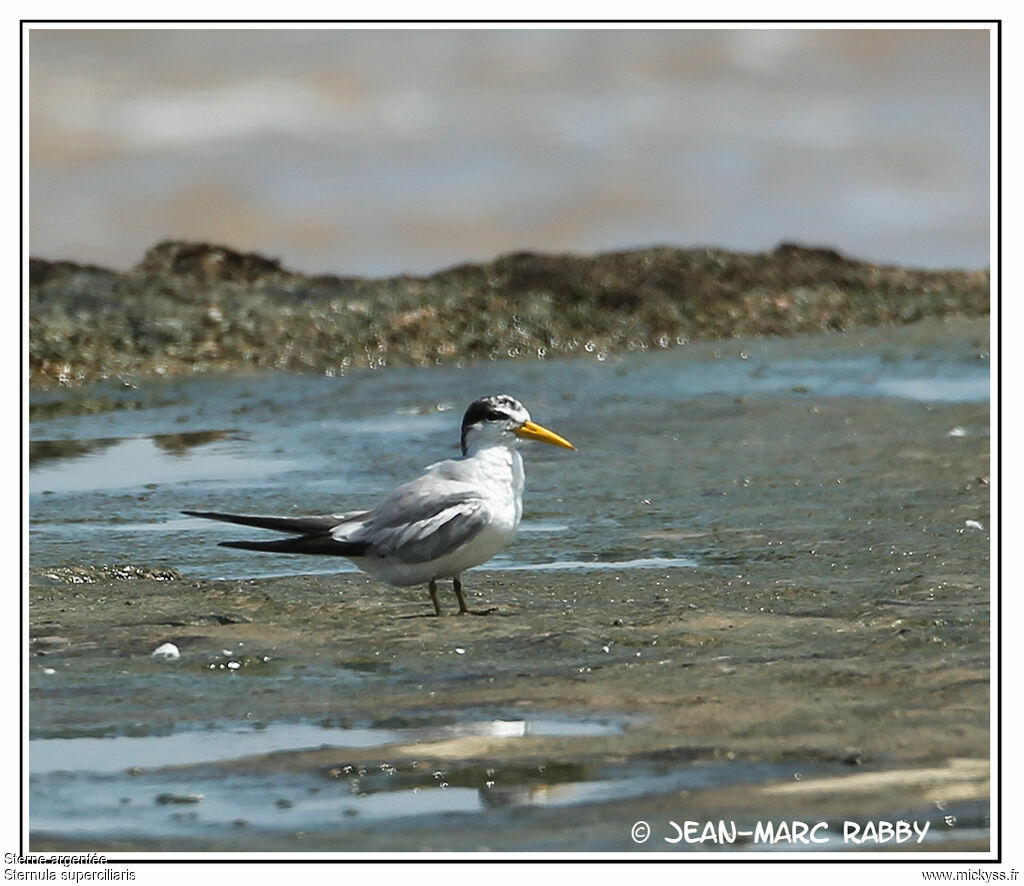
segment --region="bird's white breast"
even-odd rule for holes
[[[503,446],[494,446],[479,451],[468,458],[448,464],[464,468],[459,478],[478,488],[487,502],[492,515],[492,527],[514,534],[522,517],[522,497],[524,486],[524,474],[522,458],[516,450]]]

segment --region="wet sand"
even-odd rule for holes
[[[682,436],[677,500],[634,535],[637,548],[656,546],[695,557],[697,567],[550,572],[476,570],[466,577],[470,606],[488,615],[434,618],[426,591],[389,589],[353,573],[211,581],[173,572],[119,576],[73,563],[33,563],[31,590],[31,724],[35,735],[154,734],[192,722],[330,720],[340,726],[403,727],[482,718],[603,717],[623,725],[610,735],[465,735],[363,748],[296,749],[213,762],[187,770],[215,790],[235,780],[299,778],[290,794],[267,793],[300,809],[313,793],[339,791],[338,806],[316,826],[263,828],[226,820],[187,836],[76,835],[36,831],[30,848],[241,850],[710,850],[717,845],[668,845],[668,820],[737,821],[912,819],[931,822],[931,841],[899,849],[965,851],[988,849],[990,518],[988,405],[789,395],[751,399],[720,395],[703,396],[681,412],[660,414],[655,433],[580,418],[572,429],[574,443],[599,438],[626,457],[617,483],[625,490],[649,469],[665,470],[664,440]],[[361,821],[358,797],[396,788],[438,790],[436,772],[451,786],[478,790],[487,813]],[[559,806],[564,786],[643,776],[663,786]],[[932,332],[937,339],[984,335],[984,322]],[[150,652],[169,641],[182,650],[178,662],[153,661]],[[652,838],[640,846],[629,837],[632,823],[650,821]],[[671,518],[699,506],[709,519]],[[709,775],[672,788],[679,773]]]

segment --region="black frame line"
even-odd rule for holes
[[[21,213],[19,228],[19,369],[25,369],[25,205],[24,178],[26,170],[24,143],[26,123],[25,76],[25,39],[33,24],[132,24],[157,26],[165,24],[234,25],[265,24],[413,25],[420,24],[469,24],[473,25],[536,24],[540,30],[554,24],[636,24],[667,25],[694,24],[813,24],[832,25],[855,24],[917,24],[992,25],[997,41],[994,62],[996,76],[995,91],[990,105],[995,117],[995,229],[994,234],[997,280],[995,326],[999,349],[995,368],[996,390],[996,458],[999,480],[994,491],[997,519],[995,577],[996,611],[1002,612],[1002,249],[1002,19],[543,19],[219,19],[23,19],[19,20],[19,205]],[[173,864],[583,864],[845,864],[1002,864],[1003,801],[1002,734],[1002,671],[1003,625],[1000,617],[996,634],[996,677],[994,687],[990,682],[990,698],[996,706],[996,758],[998,765],[996,848],[995,858],[901,858],[897,852],[890,858],[859,858],[853,853],[843,857],[789,856],[775,858],[700,857],[650,858],[641,853],[628,857],[603,858],[601,853],[589,853],[589,858],[480,858],[465,852],[458,858],[301,858],[226,858],[107,858],[105,863],[123,865]],[[24,736],[27,701],[24,682],[26,662],[24,632],[26,599],[24,535],[19,546],[19,826],[18,843],[19,855],[25,855],[25,794],[24,779],[26,752]],[[23,531],[25,526],[25,387],[19,371],[20,438],[19,518]]]

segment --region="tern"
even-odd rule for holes
[[[229,541],[219,543],[226,547],[265,552],[345,556],[368,575],[395,586],[427,585],[436,615],[441,616],[436,581],[451,578],[461,615],[469,612],[462,588],[461,573],[490,559],[512,542],[521,519],[524,482],[523,461],[517,449],[520,440],[532,440],[576,450],[568,440],[532,421],[524,405],[509,395],[494,395],[475,400],[466,411],[461,426],[461,457],[435,462],[418,478],[396,488],[371,510],[332,515],[284,517],[236,515],[216,512],[185,510],[182,514],[289,533],[291,538],[272,541]]]

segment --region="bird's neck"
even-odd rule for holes
[[[469,452],[466,457],[477,465],[480,472],[496,480],[510,482],[514,489],[522,490],[524,483],[524,474],[522,458],[517,450],[509,446],[496,443],[492,445],[484,445]]]

